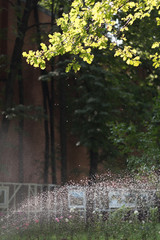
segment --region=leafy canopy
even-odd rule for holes
[[[160,10],[159,12],[160,4],[160,0],[141,0],[137,1],[125,0],[103,0],[99,1],[93,0],[73,0],[69,14],[63,13],[61,18],[57,19],[57,25],[61,28],[61,32],[57,32],[49,35],[49,44],[41,43],[41,50],[25,52],[22,55],[27,58],[27,62],[35,67],[39,67],[44,70],[46,66],[46,61],[49,61],[53,57],[68,53],[75,56],[72,62],[68,64],[66,71],[68,71],[73,67],[75,72],[80,69],[80,65],[76,59],[77,55],[90,65],[94,59],[93,48],[101,49],[105,49],[107,48],[115,50],[115,56],[120,56],[128,65],[138,66],[140,63],[140,58],[137,50],[126,44],[122,45],[121,43],[126,41],[125,33],[129,30],[129,26],[133,24],[137,19],[140,20],[146,17],[150,17],[151,11],[156,9],[157,13],[156,21],[157,25],[160,25]],[[158,50],[148,57],[153,60],[153,64],[156,68],[160,66],[160,55],[158,51],[160,43],[153,40],[153,45],[149,47]],[[116,18],[119,14],[123,15],[120,23]]]

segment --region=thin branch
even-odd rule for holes
[[[85,7],[85,2],[86,1],[82,0],[83,4],[83,7]]]
[[[37,26],[37,24],[34,24],[30,26],[26,29],[29,30],[34,27],[38,27]],[[39,23],[38,25],[51,25],[51,23],[49,22],[47,23]]]
[[[15,7],[15,4],[10,0],[8,0],[9,3],[14,7]]]
[[[131,18],[128,18],[124,25],[120,28],[116,35],[116,37],[119,37],[122,29],[123,29],[128,25],[131,20]]]
[[[127,3],[131,0],[128,0],[128,1],[121,5],[118,9],[118,11]]]

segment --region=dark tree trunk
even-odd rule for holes
[[[59,82],[59,100],[60,118],[60,126],[59,124],[60,132],[60,150],[61,168],[61,184],[65,184],[67,180],[67,142],[66,125],[66,120],[67,122],[66,115],[66,92],[65,77],[60,75]],[[63,10],[62,12],[63,7],[63,3],[61,3],[59,9],[59,17],[63,17],[62,16]],[[64,57],[61,57],[60,60],[64,61]]]
[[[25,34],[28,26],[28,22],[31,12],[33,8],[38,2],[38,0],[27,0],[25,4],[25,5],[21,22],[19,18],[18,20],[17,27],[17,37],[16,37],[13,51],[10,64],[10,68],[7,81],[6,80],[5,94],[4,105],[4,109],[6,109],[10,107],[12,107],[13,103],[14,93],[14,88],[15,82],[17,78],[19,66],[21,62],[22,53],[22,49],[23,47]],[[2,121],[2,129],[4,133],[7,133],[9,126],[9,121],[5,116]]]
[[[44,113],[46,117],[45,117],[44,121],[44,125],[45,141],[45,145],[44,160],[45,158],[44,167],[44,183],[48,183],[48,177],[49,173],[48,175],[49,167],[49,144],[50,140],[49,133],[49,124],[47,116],[48,112],[47,114],[47,100],[46,96],[48,96],[48,87],[47,82],[41,82],[42,91],[43,95],[43,103]]]
[[[24,125],[24,121],[23,112],[22,115],[21,119],[19,119],[18,137],[19,138],[18,151],[19,168],[19,182],[21,182],[21,184],[24,180],[23,162],[23,141]],[[24,105],[24,90],[23,83],[22,70],[22,66],[20,65],[18,77],[18,82],[19,98],[19,104]]]
[[[54,124],[55,126],[54,119],[54,113],[55,95],[55,80],[53,76],[51,79],[50,85],[51,93],[49,108],[50,118],[50,136],[51,140],[50,144],[51,150],[51,159],[52,177],[52,183],[56,184],[57,183],[56,176],[56,167],[55,150],[55,137]],[[51,32],[53,31],[54,19],[54,0],[52,0],[51,11]],[[52,59],[51,64],[51,70],[54,71],[54,62]]]
[[[89,176],[90,180],[94,182],[96,180],[96,176],[98,165],[98,152],[91,150],[90,151],[89,155],[90,153],[90,167]]]
[[[50,86],[51,90],[51,94],[49,107],[50,127],[50,139],[51,155],[51,161],[52,177],[52,183],[56,184],[57,183],[56,176],[56,167],[55,150],[55,139],[54,124],[55,126],[54,121],[54,102],[55,104],[54,94],[55,90],[54,89],[54,79],[52,76]],[[53,68],[52,66],[52,70],[53,72]]]
[[[19,182],[21,182],[21,184],[24,180],[23,161],[23,140],[24,124],[24,120],[23,113],[22,111],[21,118],[19,119],[18,126],[19,124],[18,129],[18,162]],[[24,105],[24,92],[23,85],[22,68],[22,57],[21,57],[19,65],[17,80],[18,78],[18,86],[19,100],[19,104]],[[19,29],[21,22],[21,21],[20,17],[21,13],[20,7],[17,13],[17,29]],[[17,0],[17,6],[21,6],[21,1],[19,0]]]
[[[50,84],[50,94],[49,91],[49,83],[47,82],[43,82],[41,83],[42,87],[43,99],[43,104],[45,115],[48,115],[49,112],[49,119],[45,118],[44,122],[45,138],[45,155],[44,174],[44,182],[47,183],[48,181],[49,160],[50,158],[51,160],[52,180],[52,183],[56,184],[57,183],[56,176],[56,169],[55,150],[55,143],[54,124],[54,101],[55,103],[54,96],[54,78],[52,78]],[[37,29],[37,41],[39,47],[41,40],[41,31],[39,25],[40,25],[37,6],[34,11],[35,20]],[[52,72],[54,69],[54,63],[51,62],[51,66]],[[52,10],[51,26],[52,26],[53,18],[53,12]],[[46,75],[46,72],[42,71],[41,72],[42,76],[45,72]],[[53,5],[52,8],[53,10]]]
[[[0,38],[0,54],[5,54],[6,56],[7,52],[7,35],[8,19],[8,3],[9,5],[8,1],[4,0],[2,1],[1,2],[1,7],[0,16],[0,20],[1,34],[2,34]],[[2,76],[2,73],[1,74]]]
[[[45,142],[44,159],[44,183],[48,183],[48,179],[49,163],[49,153],[50,149],[49,147],[50,143],[49,128],[49,122],[47,117],[48,113],[48,106],[47,108],[49,101],[49,96],[48,83],[43,81],[42,80],[41,84],[43,99],[43,103],[44,115],[46,116],[44,120],[44,124]],[[41,38],[41,34],[40,25],[38,12],[38,8],[37,5],[34,9],[34,16],[36,25],[37,33],[37,43],[40,49]],[[46,71],[41,71],[41,75],[47,74],[46,73]]]
[[[66,137],[66,102],[66,98],[65,91],[66,93],[65,82],[65,78],[62,76],[60,76],[59,83],[59,95],[60,113],[60,141],[61,159],[61,183],[64,184],[67,180],[67,154]]]

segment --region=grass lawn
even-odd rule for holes
[[[86,231],[82,231],[77,232],[73,229],[66,231],[66,229],[61,229],[61,231],[57,232],[54,235],[53,230],[43,232],[41,231],[31,231],[19,232],[18,234],[14,234],[14,233],[8,235],[4,235],[0,237],[0,240],[160,240],[160,223],[153,225],[153,223],[142,223],[137,225],[135,224],[131,224],[129,225],[124,223],[121,228],[117,228],[112,226],[114,228],[106,228],[97,230],[93,227],[94,228],[89,227]]]

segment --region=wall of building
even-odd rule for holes
[[[24,172],[24,182],[37,183],[43,183],[44,155],[44,148],[45,144],[44,139],[44,133],[43,120],[39,121],[34,121],[29,119],[25,119],[24,130],[24,145],[23,154]],[[0,181],[14,182],[18,182],[18,128],[18,122],[15,118],[11,123],[6,143],[5,142],[4,150],[1,154]],[[68,180],[81,178],[87,176],[89,168],[89,162],[87,152],[85,148],[76,146],[76,139],[68,133],[67,140],[67,161],[68,167],[67,172],[68,176]],[[25,59],[23,62],[24,98],[24,104],[27,105],[43,106],[41,83],[38,79],[40,73],[40,69],[35,69],[31,66],[26,64]],[[9,60],[13,51],[16,34],[16,26],[15,13],[13,7],[7,2],[9,1],[0,0],[0,5],[6,8],[3,10],[0,18],[0,28],[8,28],[7,40],[4,41],[0,40],[1,48],[1,53],[7,54]],[[35,28],[30,28],[27,32],[24,44],[24,51],[35,48],[36,45],[33,38],[35,32]],[[56,138],[55,148],[58,149],[60,145],[59,140],[59,108],[57,104],[55,108],[55,140]],[[42,11],[39,11],[41,23],[46,22],[50,23],[50,16]],[[60,185],[60,162],[58,153],[56,154],[57,164],[57,176],[58,182]],[[15,97],[14,101],[18,104],[18,86],[16,82],[15,87]],[[34,18],[32,14],[29,20],[29,26],[34,25]],[[1,92],[4,87],[4,83],[0,81]],[[51,184],[51,169],[48,181]],[[5,77],[1,75],[1,79]]]

